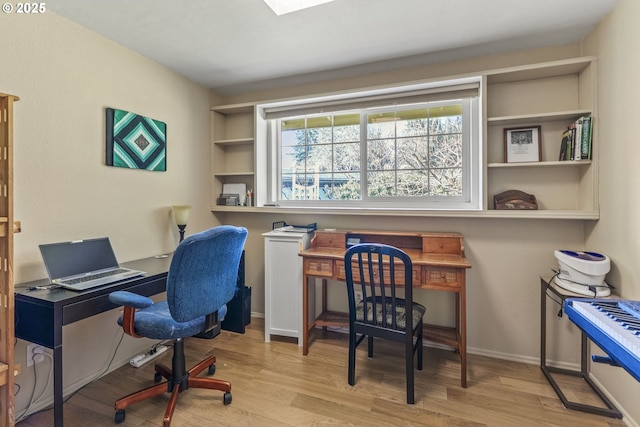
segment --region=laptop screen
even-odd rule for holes
[[[50,280],[52,280],[75,275],[119,266],[115,255],[108,238],[101,238],[49,244],[44,244],[39,246]]]

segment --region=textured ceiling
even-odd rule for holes
[[[183,75],[222,94],[231,94],[263,89],[269,89],[326,78],[348,77],[364,73],[503,52],[570,43],[581,40],[614,7],[616,0],[338,0],[300,11],[278,16],[261,0],[118,0],[98,1],[76,0],[52,0],[46,3],[48,9],[178,72]]]

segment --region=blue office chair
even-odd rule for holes
[[[403,343],[405,348],[406,392],[406,400],[408,404],[414,404],[414,356],[417,352],[417,370],[423,370],[423,317],[426,310],[424,306],[412,301],[413,279],[412,262],[409,256],[402,250],[386,244],[364,243],[353,246],[347,250],[344,257],[349,309],[349,334],[348,383],[353,386],[355,382],[356,347],[368,336],[368,358],[373,357],[373,338],[377,337]],[[363,297],[356,300],[356,288]],[[399,288],[404,290],[404,297],[398,293]]]
[[[119,321],[125,332],[134,337],[145,337],[161,340],[173,340],[172,370],[160,364],[155,365],[155,382],[159,382],[163,377],[167,379],[166,383],[157,384],[119,399],[115,404],[115,424],[125,420],[125,407],[168,391],[171,395],[164,417],[164,427],[169,427],[179,394],[191,387],[212,389],[224,391],[224,405],[231,403],[231,384],[226,381],[210,378],[195,378],[198,374],[207,369],[210,376],[215,372],[216,356],[210,356],[187,371],[185,367],[184,338],[207,332],[216,326],[218,311],[226,310],[226,303],[232,299],[235,291],[239,263],[247,235],[246,228],[230,226],[221,226],[189,236],[179,244],[172,259],[167,279],[167,301],[155,303],[149,298],[125,291],[112,292],[109,296],[110,301],[124,306],[123,316]]]

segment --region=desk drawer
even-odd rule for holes
[[[424,275],[422,284],[427,286],[451,288],[459,288],[461,285],[460,270],[456,268],[438,267],[424,267]]]
[[[336,261],[336,279],[344,281],[346,280],[346,276],[345,265],[343,261]],[[397,284],[404,285],[404,268],[400,265],[396,266],[395,273],[395,279]],[[415,286],[421,283],[420,281],[421,273],[420,269],[421,268],[417,267],[413,269],[413,275],[412,279]],[[360,281],[359,269],[358,268],[357,263],[353,263],[352,272],[355,281],[358,282]],[[390,281],[389,271],[385,269],[385,283],[389,283]],[[368,269],[364,267],[364,273],[368,275]]]
[[[422,249],[424,253],[441,254],[461,254],[463,250],[461,239],[457,237],[445,237],[427,236],[423,238]]]
[[[304,258],[304,274],[312,276],[333,277],[333,261],[329,259],[315,258]]]

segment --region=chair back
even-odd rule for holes
[[[167,301],[172,317],[179,322],[186,322],[215,312],[233,298],[236,286],[239,265],[242,252],[248,233],[245,227],[225,226],[220,226],[189,236],[179,244],[172,259],[167,280]]]
[[[413,316],[405,313],[412,313],[412,263],[410,258],[403,250],[385,244],[366,243],[353,246],[345,252],[345,267],[348,296],[350,324],[358,323],[371,327],[390,329],[398,331],[412,331],[414,325]],[[356,301],[356,289],[362,294],[362,301]],[[404,289],[403,295],[397,291]]]

